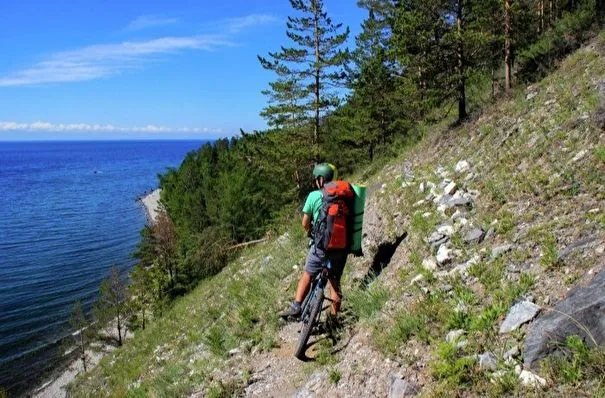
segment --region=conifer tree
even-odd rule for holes
[[[154,294],[154,285],[151,272],[141,263],[138,263],[134,268],[130,275],[131,283],[128,288],[132,299],[130,304],[133,312],[139,313],[141,318],[140,323],[141,328],[145,329],[146,326],[147,314],[153,302]]]
[[[81,302],[78,300],[74,302],[69,320],[69,325],[73,331],[72,334],[78,355],[83,367],[84,372],[86,372],[88,367],[88,357],[86,352],[93,330],[93,325],[87,318],[84,312]]]
[[[111,273],[109,277],[102,282],[99,293],[99,299],[96,305],[95,314],[100,324],[107,324],[116,321],[117,340],[118,346],[122,346],[125,321],[128,313],[127,292],[127,287],[120,277],[119,270],[116,266],[112,266]]]
[[[342,24],[333,22],[326,12],[323,0],[290,0],[291,7],[301,16],[288,17],[286,34],[293,43],[293,47],[282,47],[280,52],[270,53],[268,59],[260,56],[258,58],[263,68],[273,71],[277,74],[278,78],[265,93],[269,94],[271,104],[262,113],[271,123],[282,122],[288,119],[294,120],[296,126],[300,123],[309,122],[313,132],[308,141],[314,150],[315,159],[319,154],[318,145],[323,138],[320,131],[322,117],[339,104],[339,97],[334,87],[343,83],[345,78],[344,67],[349,58],[349,52],[342,48],[349,35],[349,28],[342,30]]]
[[[361,0],[357,4],[368,11],[368,16],[362,24],[362,31],[356,39],[357,49],[352,53],[356,68],[353,74],[354,77],[350,85],[353,90],[353,94],[349,99],[351,110],[356,120],[354,124],[358,128],[347,128],[348,143],[357,146],[366,146],[369,160],[373,159],[376,146],[380,144],[385,144],[393,133],[393,125],[396,119],[402,117],[402,108],[396,105],[396,80],[393,64],[388,56],[388,46],[391,33],[390,24],[395,6],[392,0]]]

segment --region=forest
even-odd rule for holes
[[[158,315],[172,300],[192,289],[202,279],[215,274],[234,256],[242,243],[280,233],[281,226],[298,216],[301,202],[312,187],[311,171],[317,162],[327,161],[337,165],[341,177],[345,179],[367,164],[380,164],[404,147],[419,139],[430,124],[441,123],[459,124],[480,114],[482,107],[545,75],[566,55],[579,47],[600,30],[605,6],[603,0],[361,0],[356,4],[367,12],[360,35],[352,38],[348,27],[328,16],[324,0],[290,0],[292,11],[285,24],[283,48],[258,55],[259,64],[275,77],[264,92],[268,104],[260,112],[269,127],[263,131],[242,131],[239,136],[210,143],[187,155],[180,167],[160,176],[161,202],[165,208],[154,224],[143,229],[129,289],[132,304],[129,310],[135,326],[144,327],[148,312]],[[126,297],[126,287],[118,285],[114,274],[114,284],[109,279],[103,286],[107,298]],[[126,309],[109,305],[104,309],[119,317]]]

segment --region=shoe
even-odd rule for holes
[[[279,316],[285,319],[292,318],[296,318],[300,317],[301,313],[301,307],[299,303],[293,302],[289,308],[285,311],[279,314]]]

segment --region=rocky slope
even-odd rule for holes
[[[270,243],[248,250],[215,279],[205,282],[148,330],[139,332],[130,344],[105,358],[95,370],[79,378],[71,388],[73,396],[183,396],[297,396],[302,397],[419,396],[602,396],[605,392],[605,354],[585,348],[605,343],[603,284],[605,276],[605,34],[567,59],[553,75],[508,99],[499,102],[472,121],[459,127],[431,127],[424,140],[380,171],[368,170],[363,176],[370,189],[365,218],[364,258],[350,260],[346,274],[344,326],[336,335],[317,335],[306,364],[292,357],[298,325],[281,323],[275,315],[291,296],[304,256],[304,236],[295,228]],[[554,351],[571,354],[573,361],[539,361]],[[566,334],[577,334],[586,343],[566,341]]]

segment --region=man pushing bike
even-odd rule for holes
[[[328,324],[332,326],[336,324],[336,316],[340,308],[342,297],[340,282],[349,251],[348,246],[351,234],[350,230],[354,193],[350,185],[343,181],[335,181],[337,176],[336,168],[332,164],[322,163],[316,165],[313,171],[314,180],[317,190],[312,191],[308,196],[303,207],[302,227],[312,236],[312,242],[307,256],[303,274],[298,283],[295,298],[290,307],[279,316],[288,319],[297,319],[301,314],[301,306],[315,277],[321,273],[328,261],[330,262],[328,277],[330,289],[331,309]]]

